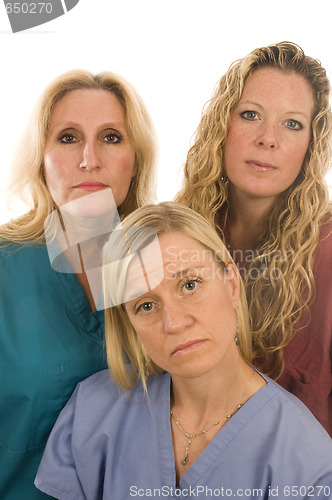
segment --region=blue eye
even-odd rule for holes
[[[195,292],[197,289],[202,280],[198,278],[193,278],[195,279],[189,279],[183,283],[182,288],[185,294],[189,294]]]
[[[249,110],[241,113],[241,117],[242,117],[247,120],[252,121],[256,120],[257,118],[257,113],[254,111],[249,111]]]
[[[188,282],[184,284],[184,288],[188,291],[192,291],[196,289],[197,285],[197,282],[193,281],[195,280],[192,280],[188,281]]]
[[[293,130],[299,130],[303,129],[303,128],[302,124],[298,121],[293,119],[288,119],[286,123],[287,127]]]

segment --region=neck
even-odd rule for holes
[[[89,303],[92,312],[95,312],[98,299],[102,291],[102,282],[101,275],[98,269],[102,262],[101,258],[102,256],[102,249],[108,238],[108,235],[100,235],[89,241],[77,245],[77,254],[80,260],[81,272],[76,273],[76,276],[84,291]],[[89,279],[86,273],[89,272]],[[67,260],[71,263],[70,258]],[[77,255],[74,259],[77,260]]]
[[[201,426],[225,416],[230,413],[233,413],[239,403],[244,403],[241,399],[246,399],[253,393],[249,394],[253,387],[248,387],[248,383],[251,379],[253,370],[243,359],[239,357],[238,361],[230,368],[224,369],[222,374],[220,370],[212,375],[209,373],[201,377],[189,379],[183,379],[172,376],[171,406],[175,416],[186,425],[193,432],[198,430]]]
[[[254,394],[266,383],[239,355],[233,363],[225,362],[219,369],[196,378],[183,378],[172,376],[171,406],[171,413],[170,417],[177,483],[181,478],[187,469],[200,455],[217,434],[247,401]]]
[[[275,199],[267,198],[249,197],[230,188],[229,201],[230,233],[231,233],[231,246],[233,250],[237,249],[245,251],[254,247],[260,234],[264,229],[264,225],[272,211],[273,207],[275,203]]]

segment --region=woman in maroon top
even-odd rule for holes
[[[261,370],[277,379],[279,383],[303,400],[332,436],[332,385],[331,362],[332,298],[332,218],[328,187],[325,178],[332,156],[331,148],[332,116],[330,105],[330,84],[324,69],[318,61],[305,55],[300,47],[288,41],[254,50],[243,59],[235,62],[221,79],[212,98],[207,105],[196,133],[195,142],[188,153],[182,190],[177,197],[177,201],[194,209],[220,228],[244,279],[250,306],[256,364]]]

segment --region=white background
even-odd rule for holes
[[[203,105],[209,99],[217,81],[233,60],[240,58],[256,47],[286,40],[297,42],[308,55],[320,59],[332,79],[332,38],[331,34],[332,0],[307,1],[303,0],[180,0],[80,0],[79,4],[65,15],[46,24],[21,33],[12,34],[3,3],[0,4],[0,52],[1,56],[0,105],[1,114],[0,123],[1,150],[0,173],[0,224],[16,213],[9,213],[5,207],[5,188],[12,155],[26,124],[35,101],[49,81],[64,71],[75,68],[84,68],[94,72],[109,70],[122,75],[134,85],[148,106],[157,130],[159,141],[159,167],[158,200],[171,199],[177,191],[181,180],[181,169],[193,134],[199,122]]]

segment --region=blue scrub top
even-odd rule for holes
[[[102,310],[93,315],[84,292],[75,275],[55,272],[50,265],[45,244],[22,247],[15,245],[7,246],[0,244],[0,364],[1,368],[0,389],[0,500],[39,500],[50,498],[36,489],[33,482],[49,434],[57,417],[79,381],[106,367],[106,357],[103,338],[104,328],[104,316]]]
[[[326,432],[305,406],[294,396],[266,377],[267,384],[256,393],[226,424],[182,477],[177,487],[170,421],[170,377],[168,373],[154,376],[148,381],[148,401],[140,383],[128,393],[121,392],[115,385],[107,371],[102,371],[79,384],[71,399],[62,412],[50,436],[36,479],[37,487],[61,500],[127,500],[131,498],[173,498],[184,499],[191,498],[208,499],[222,497],[267,499],[293,497],[302,498],[332,498],[332,441]]]

